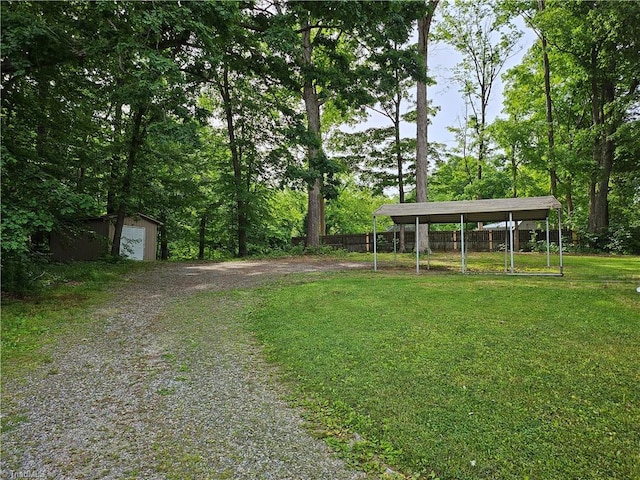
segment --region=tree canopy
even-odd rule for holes
[[[638,250],[640,241],[639,93],[640,51],[640,4],[633,2],[514,0],[481,1],[317,2],[268,0],[256,2],[37,2],[5,1],[1,3],[2,131],[2,265],[4,278],[19,277],[46,250],[47,236],[83,217],[114,214],[118,220],[111,254],[117,255],[124,216],[140,211],[162,220],[160,257],[243,255],[286,247],[292,235],[307,235],[308,246],[317,246],[322,233],[365,228],[353,206],[384,202],[424,200],[428,175],[428,201],[554,193],[562,200],[573,227],[590,246],[617,251]],[[420,93],[417,111],[414,102],[415,85],[430,85],[425,55],[427,39],[449,43],[464,54],[458,76],[461,97],[466,97],[472,111],[458,131],[458,146],[425,145],[426,136],[401,136],[399,123],[420,121],[420,135],[436,112]],[[539,38],[520,63],[503,75],[506,83],[502,115],[494,121],[486,117],[486,101],[517,35],[513,20],[520,15]],[[354,135],[344,128],[367,119],[367,109],[383,112],[389,124]]]

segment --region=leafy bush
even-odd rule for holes
[[[24,253],[22,254],[3,255],[2,264],[2,291],[13,295],[20,296],[39,294],[45,288],[71,281],[93,281],[108,274],[106,272],[126,270],[139,263],[122,257],[113,257],[105,254],[100,260],[93,262],[87,262],[81,261],[77,262],[59,263],[51,262],[48,255],[39,253]]]
[[[609,252],[623,254],[636,254],[640,253],[640,227],[619,226],[616,228],[611,228],[606,236],[604,247],[604,250]]]
[[[529,246],[531,251],[539,253],[546,253],[547,249],[547,243],[544,239],[539,241],[536,241],[532,243],[530,241]],[[559,253],[559,246],[554,242],[549,242],[549,251],[552,253]],[[567,252],[567,247],[563,245],[563,251]]]
[[[39,289],[39,280],[43,273],[43,266],[42,261],[35,256],[24,252],[3,253],[1,268],[2,278],[1,287],[2,291],[18,295],[24,295],[35,292]]]
[[[583,253],[600,253],[631,254],[640,254],[640,226],[616,225],[618,226],[612,226],[604,232],[600,234],[595,234],[587,232],[580,232],[579,236],[580,240],[579,251]]]

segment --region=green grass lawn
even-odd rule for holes
[[[262,290],[262,305],[248,316],[251,327],[265,345],[269,358],[283,367],[299,402],[307,406],[321,436],[361,467],[383,471],[387,465],[406,474],[447,479],[511,478],[556,479],[640,478],[640,293],[640,257],[566,256],[565,278],[427,273],[418,276],[408,271],[364,272],[332,275],[319,281],[282,286]],[[531,262],[544,263],[544,256],[529,256]]]
[[[466,256],[465,268],[467,273],[505,273],[505,267],[510,270],[510,257],[508,252],[506,258],[504,252],[468,252]],[[514,272],[532,274],[559,274],[559,253],[550,253],[550,266],[547,267],[545,254],[522,252],[514,252]],[[420,270],[424,273],[430,270],[437,272],[446,272],[459,273],[461,269],[461,259],[460,252],[433,252],[430,256],[424,253],[420,255]],[[378,254],[378,265],[381,270],[387,270],[395,268],[402,270],[411,269],[415,271],[416,265],[416,253],[410,253],[394,255],[389,253]],[[352,258],[356,257],[373,263],[373,254],[349,254]],[[565,253],[564,257],[566,262],[567,255]]]
[[[412,255],[401,256],[398,268],[392,268],[393,255],[381,255],[382,271],[291,277],[280,284],[245,294],[237,308],[246,308],[247,324],[264,343],[269,358],[281,365],[297,402],[305,406],[318,434],[361,468],[382,472],[388,466],[409,476],[449,479],[511,478],[552,479],[640,479],[640,295],[635,290],[640,284],[640,257],[565,256],[565,277],[518,277],[482,274],[465,276],[456,273],[459,257],[435,254],[447,267],[415,275]],[[93,304],[108,299],[108,286],[133,269],[148,267],[126,264],[56,266],[48,272],[51,286],[29,298],[2,298],[2,374],[5,379],[46,361],[39,347],[85,322]],[[195,326],[218,320],[211,313],[211,293],[190,298],[188,316]],[[480,254],[469,259],[478,271],[499,271],[502,255]],[[536,270],[546,263],[543,255],[518,254],[515,265]],[[370,255],[341,255],[340,260],[373,260]]]

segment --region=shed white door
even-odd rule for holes
[[[145,233],[146,229],[144,227],[130,226],[125,225],[122,232],[120,252],[124,257],[135,260],[144,260]]]

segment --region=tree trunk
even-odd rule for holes
[[[512,178],[512,184],[513,182],[512,194],[513,198],[517,198],[517,180],[518,166],[516,158],[515,150],[512,146],[511,151],[511,156]]]
[[[38,121],[36,127],[36,153],[39,158],[39,161],[44,161],[46,156],[47,134],[47,126],[45,123],[48,116],[47,105],[49,94],[49,84],[47,79],[43,79],[38,82],[38,100],[41,110],[41,115],[38,116]]]
[[[616,128],[607,124],[611,119],[607,118],[606,107],[614,102],[615,96],[615,87],[610,80],[599,80],[595,77],[591,79],[592,86],[592,106],[593,126],[597,129],[593,150],[593,172],[590,187],[590,205],[588,227],[589,234],[600,235],[606,233],[609,225],[609,215],[608,202],[609,184],[614,158],[614,144],[611,138]],[[594,48],[594,65],[597,60],[597,56]]]
[[[326,201],[323,195],[321,195],[320,200],[320,236],[325,236],[326,234]]]
[[[418,81],[417,86],[416,98],[417,102],[417,129],[416,170],[416,202],[426,202],[428,197],[427,175],[428,173],[428,106],[427,87],[426,82]],[[429,0],[427,14],[418,20],[418,52],[423,73],[427,75],[428,57],[428,44],[430,28],[434,14],[436,8],[439,0]],[[416,245],[416,249],[423,251],[428,248],[427,241],[427,234],[426,225],[420,227],[420,245]]]
[[[609,182],[613,164],[614,152],[613,142],[605,138],[601,138],[595,143],[593,156],[596,163],[596,171],[592,177],[590,188],[590,201],[589,222],[588,229],[590,233],[598,235],[604,234],[608,230],[609,224],[609,211],[608,204]]]
[[[308,125],[311,141],[307,148],[308,166],[311,171],[316,170],[321,156],[321,133],[320,104],[317,92],[312,78],[307,77],[304,82],[303,93]],[[321,173],[308,188],[307,238],[307,247],[316,248],[320,246],[320,237],[324,223],[323,214],[322,177]],[[303,62],[305,66],[312,66],[312,55],[311,30],[308,21],[303,33]]]
[[[570,216],[574,210],[573,193],[573,189],[572,180],[570,176],[566,182],[567,188],[566,198],[567,214]]]
[[[418,81],[417,86],[416,98],[417,102],[417,129],[416,170],[416,202],[427,202],[428,141],[428,108],[427,89],[426,82]],[[431,16],[426,16],[418,20],[418,49],[420,60],[423,64],[423,72],[426,73],[427,68],[428,38]]]
[[[120,246],[125,217],[130,194],[136,158],[144,139],[145,131],[141,124],[147,109],[147,106],[139,106],[135,112],[130,145],[128,154],[126,171],[122,181],[122,186],[118,203],[116,222],[111,252],[112,257],[116,257],[120,255]]]
[[[234,190],[236,206],[236,218],[238,237],[238,257],[244,257],[248,255],[247,242],[248,219],[247,210],[248,206],[244,198],[244,184],[242,178],[242,156],[238,147],[236,139],[231,93],[228,75],[228,69],[225,64],[223,76],[223,83],[219,85],[221,96],[223,100],[226,119],[228,136],[232,159],[232,163],[234,174]]]
[[[483,73],[477,77],[480,82],[480,119],[478,119],[476,115],[475,124],[475,129],[478,140],[477,171],[478,191],[477,189],[476,199],[481,200],[483,197],[481,182],[483,177],[483,168],[486,155],[486,151],[487,147],[486,142],[486,130],[487,116],[486,112],[488,106],[490,90],[485,82],[484,73]],[[478,222],[477,225],[478,230],[482,230],[483,226],[483,222]]]
[[[394,121],[395,139],[395,145],[397,169],[397,177],[399,196],[399,203],[405,203],[404,181],[403,166],[403,161],[401,148],[400,125],[401,118],[400,107],[402,98],[400,94],[397,94],[395,101]],[[400,253],[404,253],[406,249],[405,240],[405,228],[404,224],[401,224],[399,234],[399,244],[398,249]]]
[[[160,259],[164,261],[168,260],[169,251],[168,248],[168,240],[166,222],[166,217],[163,217],[162,223],[159,227],[160,233]]]
[[[113,151],[111,156],[110,175],[107,196],[107,215],[117,214],[117,193],[118,179],[120,175],[121,153],[122,114],[122,105],[121,101],[117,101],[114,110],[113,139],[112,137]],[[122,88],[124,82],[120,77],[116,82],[118,88]]]
[[[307,247],[316,248],[320,247],[320,230],[321,202],[322,198],[321,189],[321,179],[317,178],[314,183],[313,187],[308,190],[307,238]]]
[[[544,33],[539,33],[542,48],[545,92],[546,116],[548,147],[547,153],[548,159],[548,169],[550,177],[550,194],[557,197],[557,187],[558,179],[556,169],[554,132],[553,117],[553,108],[550,83],[550,66],[548,54],[548,48],[547,39]],[[545,0],[538,0],[538,10],[542,12],[545,8]]]
[[[111,250],[111,256],[117,257],[121,254],[120,247],[123,228],[124,224],[124,220],[126,215],[126,207],[125,203],[121,199],[121,202],[116,213],[116,220],[114,232],[114,236],[112,245]]]
[[[205,247],[206,231],[206,227],[207,221],[206,214],[203,214],[200,219],[199,232],[199,247],[198,260],[204,260]]]
[[[486,116],[486,111],[488,100],[485,89],[481,88],[481,117],[480,122],[476,121],[476,130],[478,137],[479,144],[478,145],[477,170],[477,179],[480,184],[483,174],[483,165],[485,158],[486,141],[485,138]],[[477,199],[483,199],[483,194],[480,188],[477,193]]]
[[[118,182],[118,177],[119,177],[117,164],[119,160],[116,153],[112,157],[111,162],[109,178],[109,183],[107,195],[107,203],[106,210],[108,215],[116,214],[117,210],[117,199],[116,190]]]

